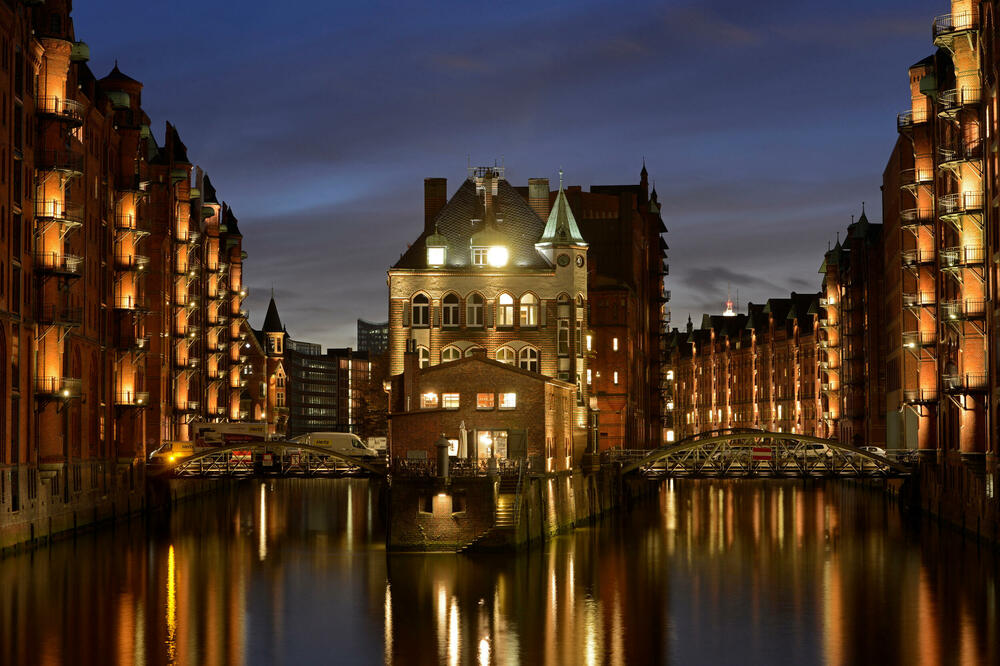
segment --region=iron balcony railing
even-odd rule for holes
[[[983,144],[981,140],[968,140],[966,141],[957,141],[944,144],[938,147],[938,154],[942,164],[946,164],[958,162],[976,161],[981,160],[983,152]]]
[[[118,345],[118,348],[123,350],[138,351],[143,351],[148,350],[150,343],[150,336],[130,336],[121,339]]]
[[[79,276],[82,270],[83,260],[80,256],[56,252],[36,252],[33,254],[36,269],[45,272],[71,276]]]
[[[65,399],[79,397],[81,392],[82,384],[82,379],[51,376],[39,376],[35,378],[35,393],[42,396],[51,396]]]
[[[914,332],[906,332],[902,333],[902,340],[904,348],[913,349],[920,347],[926,347],[933,346],[936,342],[937,337],[935,332],[924,332],[916,331]]]
[[[198,357],[193,356],[189,356],[186,358],[176,358],[174,364],[177,369],[186,370],[196,368],[199,363]]]
[[[978,13],[967,12],[962,12],[946,14],[935,17],[932,30],[934,39],[947,38],[959,32],[974,30],[978,28]]]
[[[930,264],[934,263],[934,252],[931,250],[906,250],[901,253],[902,264],[905,266],[913,266],[923,264]]]
[[[198,401],[177,401],[174,407],[174,411],[181,412],[196,412],[199,410],[200,404]]]
[[[902,132],[911,130],[916,125],[927,123],[929,114],[924,110],[920,110],[916,112],[910,110],[897,114],[897,129]]]
[[[117,213],[114,218],[116,230],[137,233],[147,233],[143,227],[140,216],[134,213]]]
[[[115,393],[115,403],[118,406],[145,407],[149,404],[149,393],[142,391],[121,391]]]
[[[961,268],[967,266],[983,265],[985,249],[981,246],[968,246],[953,247],[941,249],[939,255],[942,269]]]
[[[144,270],[148,267],[150,259],[146,256],[135,254],[115,254],[115,264],[116,270],[131,271],[140,271]]]
[[[937,389],[908,389],[903,391],[903,402],[909,404],[926,404],[933,403],[938,401],[939,393]]]
[[[983,210],[984,202],[984,195],[980,192],[966,192],[962,193],[955,193],[940,196],[938,200],[938,211],[942,216],[957,215],[980,212]]]
[[[943,317],[948,320],[959,320],[980,319],[985,316],[986,303],[985,299],[967,299],[963,300],[941,301],[941,308]]]
[[[113,302],[114,309],[125,310],[132,310],[143,311],[146,309],[145,304],[145,299],[131,295],[115,295]]]
[[[38,113],[46,116],[53,117],[77,126],[83,123],[84,119],[85,109],[84,105],[74,100],[61,98],[52,96],[35,97],[36,105],[36,109]]]
[[[82,174],[83,170],[83,155],[77,152],[65,150],[37,150],[35,156],[35,167],[40,170],[47,171],[57,171],[78,174]]]
[[[947,112],[959,110],[965,107],[977,105],[981,102],[981,90],[977,88],[967,88],[952,89],[940,93],[938,99],[939,106],[942,111]]]
[[[900,171],[900,183],[902,187],[910,187],[922,184],[933,182],[933,169],[909,168]]]
[[[933,209],[927,208],[909,208],[901,210],[900,214],[901,226],[906,227],[925,225],[931,225],[934,221],[934,213]]]
[[[78,226],[82,224],[84,215],[83,206],[79,204],[74,204],[58,199],[40,199],[35,201],[34,206],[35,217],[40,218],[56,220],[63,223]]]
[[[983,391],[987,389],[987,373],[948,373],[942,375],[941,380],[944,388],[946,392],[955,393],[978,391]]]
[[[911,308],[934,305],[936,302],[935,293],[931,291],[927,292],[903,293],[902,297],[903,307]]]
[[[46,324],[72,326],[77,326],[82,323],[83,311],[81,307],[65,307],[53,305],[45,305],[37,307],[35,315],[36,322]]]

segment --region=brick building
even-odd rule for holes
[[[241,237],[232,209],[219,202],[208,178],[193,166],[175,127],[167,123],[161,146],[142,107],[142,85],[116,67],[100,80],[87,67],[89,48],[75,38],[68,0],[43,3],[0,3],[0,148],[0,356],[11,361],[0,366],[0,506],[9,518],[0,532],[0,546],[30,538],[33,523],[48,533],[142,503],[144,456],[164,439],[186,439],[191,420],[240,419],[240,329],[244,296]]]
[[[556,471],[571,469],[583,452],[580,441],[574,445],[576,390],[573,384],[487,358],[484,350],[451,362],[421,367],[417,352],[404,354],[404,372],[392,378],[390,409],[390,455],[412,455],[412,451],[423,451],[431,461],[437,457],[435,443],[443,434],[451,444],[450,454],[462,459],[483,460],[492,457],[500,459],[529,459],[537,470]]]

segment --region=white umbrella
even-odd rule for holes
[[[460,423],[460,431],[458,455],[459,458],[468,458],[467,431],[464,420]]]

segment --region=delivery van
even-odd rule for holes
[[[304,434],[290,440],[315,447],[328,449],[342,454],[366,459],[379,457],[379,452],[369,447],[356,434],[340,432],[316,432]]]

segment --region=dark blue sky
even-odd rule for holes
[[[895,114],[908,106],[907,67],[931,52],[931,19],[949,8],[947,0],[736,1],[603,3],[584,0],[546,3],[257,2],[78,0],[74,9],[76,37],[91,44],[91,68],[102,77],[118,58],[121,70],[145,83],[143,103],[161,140],[165,119],[176,123],[194,161],[204,168],[242,222],[253,325],[260,326],[272,282],[283,320],[293,337],[337,346],[354,345],[355,318],[386,319],[385,271],[422,229],[422,179],[445,175],[451,194],[465,176],[466,160],[487,165],[502,158],[515,185],[565,169],[568,184],[636,183],[643,156],[658,189],[669,234],[673,323],[721,308],[730,281],[743,302],[816,289],[822,252],[866,200],[871,221],[879,221],[881,174],[895,139]]]

